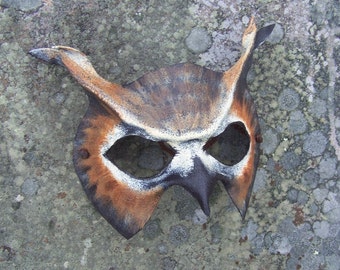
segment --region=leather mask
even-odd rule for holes
[[[246,77],[251,64],[252,52],[271,34],[274,24],[257,30],[253,17],[243,35],[242,42],[244,51],[240,58],[231,68],[224,72],[216,72],[203,67],[188,63],[177,64],[154,71],[125,86],[109,82],[98,75],[85,55],[79,51],[70,47],[60,46],[31,50],[30,54],[40,59],[66,67],[72,75],[85,89],[89,99],[89,107],[79,126],[75,139],[73,159],[76,172],[89,198],[105,219],[125,237],[129,238],[141,230],[152,214],[163,192],[172,185],[182,186],[196,198],[205,214],[209,215],[209,197],[216,182],[221,181],[241,215],[245,217],[259,159],[259,145],[262,140],[256,110],[252,99],[247,89]],[[147,177],[138,177],[122,169],[115,160],[115,153],[124,140],[137,137],[158,144],[171,158],[157,174]],[[243,155],[227,161],[218,152],[224,149],[227,153],[232,139],[242,140]]]

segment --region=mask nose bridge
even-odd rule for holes
[[[215,174],[208,168],[202,158],[205,154],[203,148],[206,142],[199,140],[193,140],[188,142],[184,142],[176,145],[169,143],[177,152],[174,158],[172,165],[175,173],[173,173],[167,177],[167,182],[168,186],[178,185],[184,187],[199,203],[206,216],[210,214],[209,199],[211,193],[216,182]]]
[[[198,139],[190,139],[192,140],[183,141],[185,140],[181,141],[177,142],[178,141],[168,141],[167,143],[171,146],[177,151],[180,152],[184,150],[189,148],[194,150],[195,149],[202,149],[206,142],[204,140]]]
[[[168,172],[173,172],[170,174],[178,175],[181,177],[186,177],[191,174],[194,169],[194,161],[195,157],[197,157],[197,153],[202,149],[202,145],[203,143],[198,140],[189,140],[191,141],[171,142],[166,142],[175,150],[175,154],[167,169]]]

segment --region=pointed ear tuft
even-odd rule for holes
[[[36,58],[49,63],[52,64],[57,64],[63,66],[64,66],[59,54],[57,50],[49,48],[42,48],[38,49],[31,49],[33,50],[29,51],[29,54]]]

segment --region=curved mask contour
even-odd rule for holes
[[[242,43],[244,51],[239,60],[223,74],[190,63],[178,64],[154,71],[125,86],[109,82],[98,75],[85,55],[79,51],[70,47],[60,46],[30,50],[30,54],[42,60],[66,67],[72,75],[85,89],[89,97],[89,107],[79,126],[75,141],[73,158],[76,171],[87,195],[104,218],[126,238],[130,238],[140,230],[150,218],[163,192],[172,185],[181,185],[196,198],[205,213],[209,214],[209,197],[216,182],[221,180],[243,218],[246,212],[258,163],[261,135],[255,107],[247,88],[246,77],[251,64],[252,52],[271,34],[274,24],[257,30],[253,17],[243,35]],[[140,152],[138,147],[130,147],[136,140],[150,145],[160,153],[163,161],[157,170],[141,175],[123,165]]]

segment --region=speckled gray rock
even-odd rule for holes
[[[279,143],[277,134],[275,130],[271,128],[269,128],[265,130],[263,134],[263,142],[261,145],[262,149],[265,154],[269,154],[273,153]]]
[[[223,232],[223,229],[221,225],[217,222],[213,224],[210,228],[211,235],[211,239],[213,243],[219,243],[221,240]]]
[[[11,7],[22,11],[27,12],[33,11],[37,9],[43,5],[42,0],[0,0],[0,6],[5,7]]]
[[[287,199],[292,203],[296,203],[297,201],[297,199],[299,191],[295,188],[290,188],[292,189],[288,190],[287,195]]]
[[[278,100],[280,108],[287,111],[291,111],[295,109],[299,106],[300,101],[300,97],[298,93],[291,89],[284,89],[280,94]]]
[[[176,246],[182,245],[184,243],[188,241],[190,235],[189,234],[189,230],[184,225],[178,224],[180,225],[175,225],[170,228],[169,239],[170,242]]]
[[[320,188],[316,188],[318,189],[313,190],[313,194],[315,199],[317,202],[318,203],[322,203],[325,199],[327,196],[329,191],[327,190],[329,189]]]
[[[259,168],[256,173],[256,177],[254,183],[253,189],[253,193],[255,193],[264,189],[265,188],[268,177],[267,171],[262,168]]]
[[[50,105],[55,106],[59,106],[64,103],[64,102],[66,98],[65,94],[62,92],[57,92],[54,94],[53,95],[49,101]]]
[[[256,230],[258,229],[258,225],[251,219],[250,219],[247,224],[247,226],[243,228],[241,232],[242,238],[248,237],[246,238],[250,241],[252,241],[257,235],[257,234]]]
[[[175,211],[178,215],[181,220],[191,220],[193,217],[195,213],[195,210],[199,207],[198,203],[195,202],[194,199],[189,199],[191,200],[184,200],[177,202],[175,209]]]
[[[285,170],[292,170],[298,167],[300,163],[300,157],[293,152],[285,152],[283,156],[280,161],[280,163]]]
[[[320,179],[320,177],[318,173],[313,169],[310,169],[305,172],[304,173],[301,180],[302,184],[308,187],[313,188],[317,187],[318,183]]]
[[[315,131],[313,131],[305,137],[303,145],[303,149],[312,156],[317,156],[321,155],[324,151],[326,147],[327,143],[327,139],[326,138],[321,131],[317,130]]]
[[[290,114],[289,125],[289,129],[290,133],[295,134],[301,134],[305,132],[307,128],[307,123],[305,118],[302,112],[300,111],[292,111]]]
[[[340,227],[336,225],[339,225],[337,224],[331,224],[329,225],[328,234],[328,238],[325,238],[322,242],[321,251],[325,256],[329,256],[334,254],[338,254],[339,253],[340,241]],[[333,232],[336,231],[336,233]]]
[[[338,203],[339,198],[338,194],[331,192],[329,192],[327,196],[325,201],[324,202],[323,212],[326,213],[330,211],[339,207],[339,201]]]
[[[192,218],[192,220],[193,224],[200,225],[207,223],[209,217],[206,215],[204,213],[202,209],[196,209]]]
[[[329,236],[330,224],[328,222],[324,221],[315,221],[313,225],[313,229],[316,235],[323,239],[327,238]]]
[[[288,239],[289,243],[292,247],[290,251],[290,258],[287,262],[287,269],[295,269],[296,265],[300,265],[301,257],[308,256],[306,257],[313,256],[309,250],[312,245],[310,239],[313,239],[314,235],[311,230],[313,229],[309,223],[304,223],[298,226],[295,226],[290,218],[287,218],[281,223],[278,230],[280,234],[286,236]],[[290,266],[295,264],[295,266],[293,267]]]
[[[257,234],[255,238],[251,241],[252,246],[251,247],[251,251],[256,255],[260,254],[263,250],[264,246],[264,238],[265,234],[263,233],[259,234]]]
[[[310,106],[310,110],[312,114],[316,117],[323,117],[327,110],[327,105],[326,101],[323,100],[319,98],[315,98],[311,103]]]
[[[179,186],[174,186],[173,190],[174,192],[174,198],[177,202],[176,204],[175,211],[178,215],[180,219],[191,220],[194,215],[195,211],[195,210],[199,208],[199,205],[197,201],[192,197],[190,193],[186,191],[183,187]]]
[[[158,250],[159,254],[162,254],[163,255],[168,253],[168,249],[167,245],[163,242],[161,242],[158,246]]]
[[[339,195],[333,192],[329,192],[323,203],[323,205],[322,210],[325,215],[326,213],[327,218],[329,222],[334,223],[340,222],[340,199]]]
[[[39,188],[39,186],[36,179],[31,178],[27,178],[22,185],[21,189],[22,189],[23,194],[27,196],[31,196],[35,195]]]
[[[168,257],[163,258],[162,261],[161,269],[164,270],[171,270],[175,269],[177,265],[177,261],[171,257],[168,256]]]
[[[339,270],[339,255],[335,254],[334,255],[328,256],[325,257],[326,263],[327,261],[328,269],[329,270]]]
[[[173,187],[173,198],[177,201],[187,201],[192,199],[192,197],[189,192],[184,189],[183,187],[177,185]]]
[[[309,208],[310,214],[314,216],[318,214],[317,213],[319,212],[319,207],[316,203],[312,203]]]
[[[324,179],[329,179],[333,177],[336,171],[336,168],[337,162],[335,158],[324,158],[320,161],[319,168],[319,173],[321,178]]]
[[[149,239],[153,239],[160,235],[162,231],[160,227],[160,220],[158,219],[154,219],[156,220],[152,220],[148,221],[143,230],[144,236]]]
[[[323,255],[318,252],[315,252],[315,248],[311,245],[310,246],[307,250],[307,256],[301,258],[301,265],[303,265],[306,269],[313,270],[319,270],[321,266],[325,264],[325,260]]]
[[[336,180],[331,180],[325,181],[325,185],[327,189],[328,188],[331,191],[336,193],[340,193],[339,190],[340,190],[337,186],[338,182],[337,180],[336,182],[337,178],[332,178]],[[321,181],[324,181],[322,178]]]
[[[23,156],[23,158],[22,158],[28,165],[33,166],[38,166],[42,164],[42,157],[40,156],[38,156],[37,152],[34,146],[32,148],[27,150]]]
[[[188,48],[189,49],[195,53],[202,53],[206,51],[211,45],[212,41],[210,36],[206,30],[202,28],[194,28],[190,33],[186,39],[185,42]]]
[[[286,264],[286,269],[295,269],[299,268],[298,267],[296,267],[301,265],[300,259],[299,261],[299,258],[298,258],[294,256],[295,257],[291,257],[287,259]]]
[[[308,202],[309,198],[309,194],[304,191],[300,190],[298,193],[297,202],[299,205],[304,205]]]
[[[271,254],[288,254],[290,251],[292,247],[290,243],[289,242],[288,238],[282,235],[277,233],[269,232],[264,236],[265,245]]]
[[[307,241],[309,240],[301,237],[312,237],[312,234],[307,234],[309,235],[303,234],[303,236],[297,237],[296,236],[296,240],[292,242],[293,246],[293,247],[290,253],[292,258],[298,259],[305,254],[308,249],[308,248],[310,245],[311,244]],[[290,238],[292,238],[291,236]]]
[[[271,173],[275,173],[277,171],[276,166],[277,166],[277,162],[276,161],[275,162],[273,158],[269,158],[267,162],[266,167],[267,171]]]

